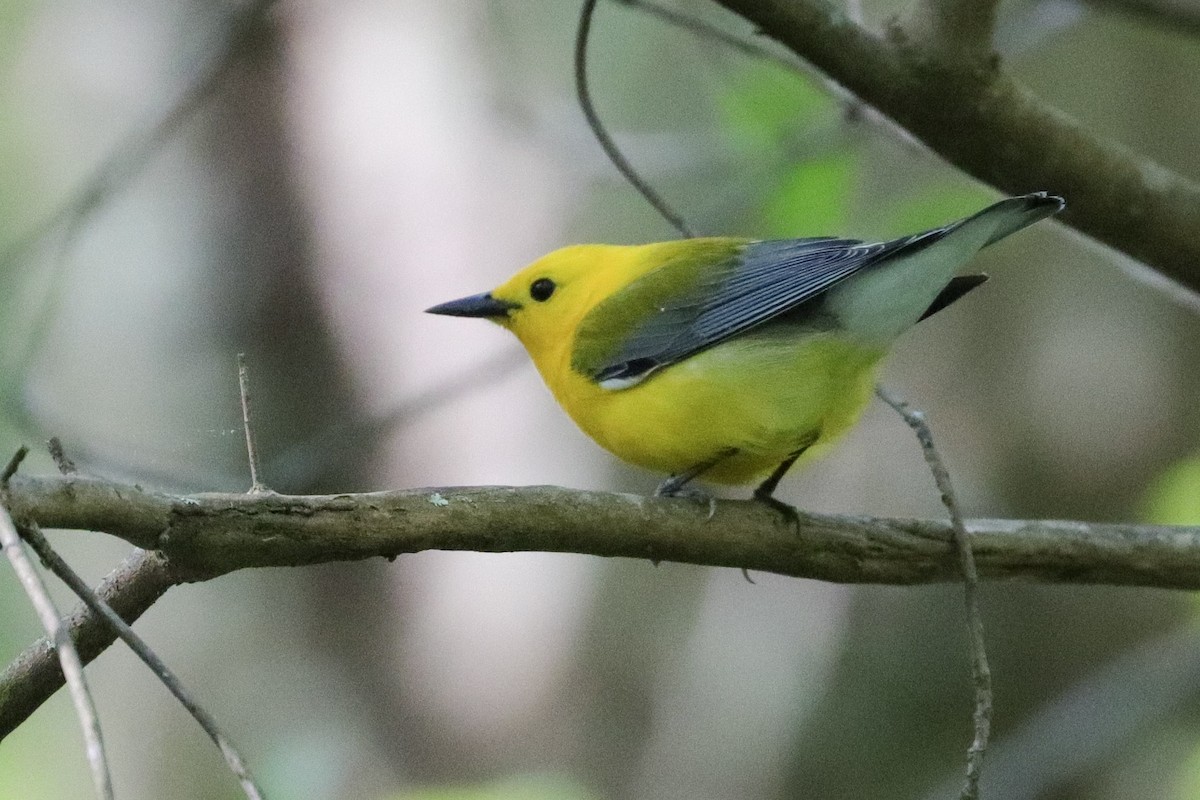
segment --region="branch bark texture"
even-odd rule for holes
[[[220,494],[168,495],[88,477],[13,477],[10,506],[14,518],[31,520],[46,528],[88,529],[113,534],[139,547],[161,551],[169,563],[168,581],[204,580],[245,567],[288,566],[412,553],[430,549],[494,552],[543,551],[640,558],[749,569],[844,583],[920,584],[961,579],[948,523],[800,513],[800,532],[772,508],[749,501],[719,501],[710,520],[707,503],[550,487],[463,487],[336,495]],[[982,580],[1018,579],[1054,583],[1102,584],[1200,589],[1200,528],[1051,521],[976,520],[968,523]]]
[[[895,24],[884,37],[868,31],[822,0],[718,0],[722,5],[741,16],[912,133],[943,158],[978,179],[1013,195],[1041,189],[1066,197],[1068,206],[1060,220],[1148,265],[1193,291],[1200,291],[1200,186],[1116,142],[1099,137],[1004,73],[997,58],[957,57],[943,48],[929,47]]]
[[[130,623],[174,584],[208,579],[245,567],[288,566],[399,555],[431,549],[498,552],[534,550],[649,559],[748,569],[846,583],[917,584],[960,580],[959,566],[948,523],[799,513],[799,530],[774,510],[752,501],[719,501],[710,520],[708,503],[547,487],[467,487],[317,496],[287,496],[270,493],[173,495],[77,475],[46,477],[15,476],[10,480],[9,509],[19,523],[34,522],[45,528],[81,529],[113,534],[141,548],[103,582],[98,593]],[[1200,528],[1047,521],[976,520],[968,523],[980,579],[1200,589]],[[0,739],[13,730],[64,683],[50,643],[42,639],[24,652],[0,676]],[[82,660],[88,663],[115,640],[113,629],[85,608],[77,610],[67,621]]]

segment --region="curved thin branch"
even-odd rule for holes
[[[683,238],[690,238],[695,236],[685,221],[638,173],[616,145],[599,118],[591,98],[587,75],[587,49],[593,17],[597,0],[584,0],[577,31],[574,55],[574,73],[577,98],[588,125],[593,134],[612,163],[623,176]]]
[[[1087,128],[1039,98],[1003,72],[995,60],[980,62],[946,59],[913,41],[896,26],[887,38],[872,34],[822,0],[718,0],[723,6],[740,15],[904,127],[949,162],[978,179],[1013,195],[1043,189],[1067,197],[1068,207],[1060,220],[1148,265],[1194,291],[1200,291],[1200,186],[1119,144],[1094,136]]]
[[[993,710],[993,690],[979,599],[978,572],[971,543],[948,469],[934,443],[932,432],[923,412],[916,410],[881,384],[876,387],[876,395],[895,411],[915,433],[942,499],[950,515],[952,540],[955,544],[961,567],[964,589],[964,600],[972,661],[972,677],[975,691],[974,736],[967,752],[966,779],[959,796],[961,800],[977,800],[980,794],[979,782],[990,736]]]

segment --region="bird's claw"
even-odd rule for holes
[[[688,499],[707,504],[708,510],[706,521],[710,520],[714,517],[717,506],[716,499],[702,490],[677,485],[673,477],[664,481],[655,491],[655,496],[660,497]]]
[[[786,520],[790,522],[798,534],[800,530],[800,520],[799,513],[795,507],[776,498],[769,493],[756,491],[753,496],[755,501],[760,502],[772,508],[784,516]]]

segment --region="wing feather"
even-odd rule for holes
[[[885,253],[908,241],[867,244],[857,240],[826,238],[749,242],[727,262],[710,266],[705,275],[682,297],[672,298],[630,332],[617,352],[591,370],[593,379],[616,389],[629,387],[659,368],[673,364],[786,312],[816,297]],[[644,288],[636,281],[611,298],[614,303],[623,303],[622,294],[639,292]]]
[[[607,388],[618,389],[637,384],[656,370],[675,363],[792,311],[821,295],[859,271],[886,260],[911,255],[941,240],[956,229],[987,217],[997,224],[983,247],[1063,208],[1063,199],[1042,192],[1003,200],[965,219],[938,228],[878,244],[830,237],[768,241],[702,240],[709,244],[637,279],[596,306],[581,323],[579,336],[589,341],[587,348],[578,346],[573,366]],[[983,278],[970,276],[953,281],[924,313],[928,316],[980,283]],[[636,310],[622,316],[622,309]]]

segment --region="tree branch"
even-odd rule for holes
[[[844,583],[920,584],[961,579],[948,524],[938,521],[904,520],[800,513],[800,535],[770,508],[748,501],[718,501],[714,518],[706,521],[709,506],[679,500],[548,487],[465,487],[315,496],[211,494],[176,496],[83,476],[31,477],[17,475],[11,481],[10,510],[17,520],[31,520],[46,528],[88,529],[113,534],[143,548],[159,548],[169,560],[171,580],[203,580],[246,567],[291,566],[412,553],[432,549],[493,552],[544,551],[640,558],[749,569]],[[1051,521],[976,520],[968,523],[981,580],[1020,579],[1051,583],[1100,584],[1200,589],[1200,528]]]
[[[1069,205],[1060,220],[1150,266],[1195,292],[1200,289],[1200,186],[1117,143],[1100,138],[1002,72],[995,61],[973,62],[942,58],[895,27],[888,38],[878,37],[849,20],[841,11],[820,0],[718,0],[724,6],[743,17],[901,125],[946,160],[980,180],[1012,194],[1044,189],[1066,197]]]
[[[1200,6],[1190,0],[1088,0],[1090,5],[1128,15],[1167,32],[1188,36],[1200,36]]]
[[[51,641],[43,637],[26,649],[0,675],[0,740],[7,736],[63,685],[64,677]],[[172,586],[180,582],[173,574],[167,561],[161,554],[138,550],[104,580],[96,592],[128,622],[134,621]],[[82,662],[88,664],[116,640],[116,633],[110,624],[81,604],[64,622]]]
[[[9,508],[14,518],[46,527],[103,531],[145,548],[161,547],[163,552],[137,552],[105,580],[98,593],[130,622],[174,584],[207,579],[245,567],[290,566],[403,554],[432,549],[498,552],[534,550],[649,559],[758,570],[799,577],[850,583],[916,584],[959,581],[961,574],[948,523],[799,513],[799,532],[772,510],[752,501],[719,501],[710,521],[707,503],[548,487],[466,487],[318,496],[216,494],[170,495],[84,476],[36,477],[16,475],[10,481]],[[980,579],[1200,589],[1200,528],[1051,521],[968,521]],[[49,644],[42,639],[0,674],[0,739],[62,685],[62,675]],[[89,662],[115,640],[113,629],[85,610],[76,610],[67,622],[83,662]]]

